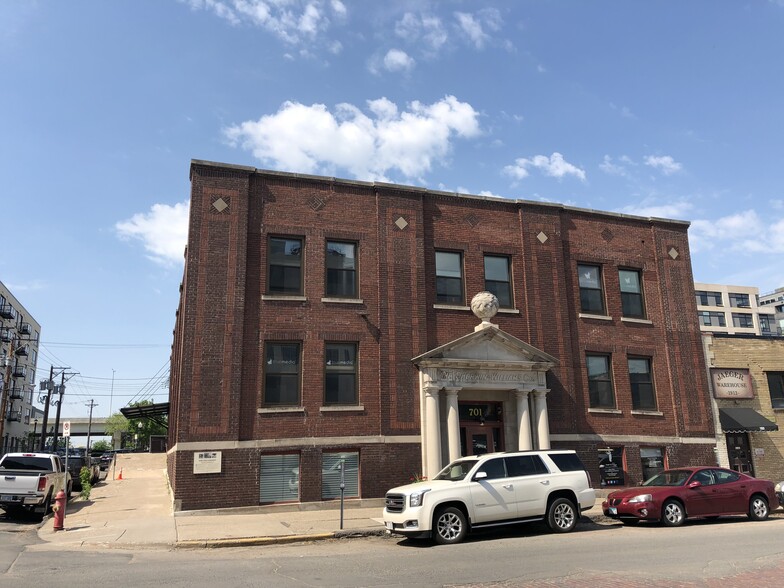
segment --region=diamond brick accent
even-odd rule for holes
[[[543,232],[541,231],[537,234],[536,238],[543,244],[548,240],[548,236]]]
[[[217,200],[213,201],[212,205],[215,210],[219,213],[224,212],[230,205],[220,196]]]
[[[394,224],[401,230],[405,229],[408,225],[409,223],[401,216],[396,220]]]
[[[478,225],[480,221],[478,217],[473,214],[471,214],[466,217],[465,218],[466,222],[473,228],[474,228]]]
[[[310,199],[308,203],[311,209],[318,211],[325,207],[326,203],[320,198],[314,196]]]
[[[601,232],[601,237],[607,242],[613,241],[614,235],[610,229],[606,228]]]
[[[675,247],[671,247],[669,251],[668,250],[668,255],[674,260],[678,258],[679,257],[679,253],[677,249]]]

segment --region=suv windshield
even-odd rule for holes
[[[642,486],[680,486],[684,485],[686,481],[692,473],[690,470],[671,470],[662,472],[652,477],[643,483]]]
[[[453,462],[444,468],[434,479],[437,480],[443,480],[456,481],[463,480],[471,469],[476,465],[477,461],[478,460],[473,459],[469,460],[460,460]]]

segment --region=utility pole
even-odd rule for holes
[[[88,462],[89,460],[90,443],[91,431],[91,427],[93,408],[98,405],[94,403],[94,399],[91,399],[89,404],[86,405],[90,407],[90,414],[88,424],[88,430],[86,446],[85,453],[85,457]]]
[[[44,412],[41,433],[41,439],[39,449],[41,452],[45,451],[45,447],[47,434],[47,428],[49,409],[51,397],[51,393],[53,389],[54,366],[50,366],[50,372],[49,379],[41,381],[40,386],[41,394],[38,401],[44,403]],[[42,394],[46,391],[45,395]]]
[[[61,375],[61,384],[55,388],[55,392],[59,392],[59,400],[52,401],[57,405],[56,417],[54,429],[54,438],[52,452],[56,452],[58,447],[59,429],[61,410],[65,388],[66,375],[70,377],[77,374],[79,372],[71,373],[66,373],[64,370]],[[66,445],[66,454],[68,449]]]

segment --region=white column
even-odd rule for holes
[[[426,446],[427,461],[424,465],[423,475],[428,478],[434,477],[441,468],[441,459],[440,424],[438,398],[439,387],[430,385],[425,387],[425,408],[426,414],[425,418],[427,427],[425,434],[427,435]]]
[[[447,426],[449,457],[450,462],[455,460],[461,457],[459,417],[458,404],[458,393],[461,388],[446,388],[447,414]]]
[[[528,395],[529,391],[525,389],[516,389],[517,410],[518,422],[518,450],[523,451],[533,449],[531,434],[529,407]]]
[[[537,431],[538,449],[550,449],[550,439],[546,395],[549,389],[538,389],[533,391],[535,400],[535,415]]]

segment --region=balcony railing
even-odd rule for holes
[[[11,304],[8,303],[0,305],[0,318],[7,319],[16,319],[17,315],[16,310]]]
[[[12,400],[23,399],[24,397],[24,391],[22,388],[18,388],[14,387],[9,390],[9,398]]]
[[[18,347],[14,351],[17,356],[28,357],[30,352],[29,345],[23,345]]]
[[[32,327],[30,323],[21,323],[18,328],[18,334],[28,336],[32,334]]]
[[[7,421],[17,422],[21,422],[22,415],[22,411],[9,411],[7,417]]]
[[[11,342],[14,337],[13,329],[6,327],[4,328],[0,328],[0,342],[7,343]]]
[[[27,366],[18,365],[13,367],[12,373],[12,377],[19,378],[27,378]]]

